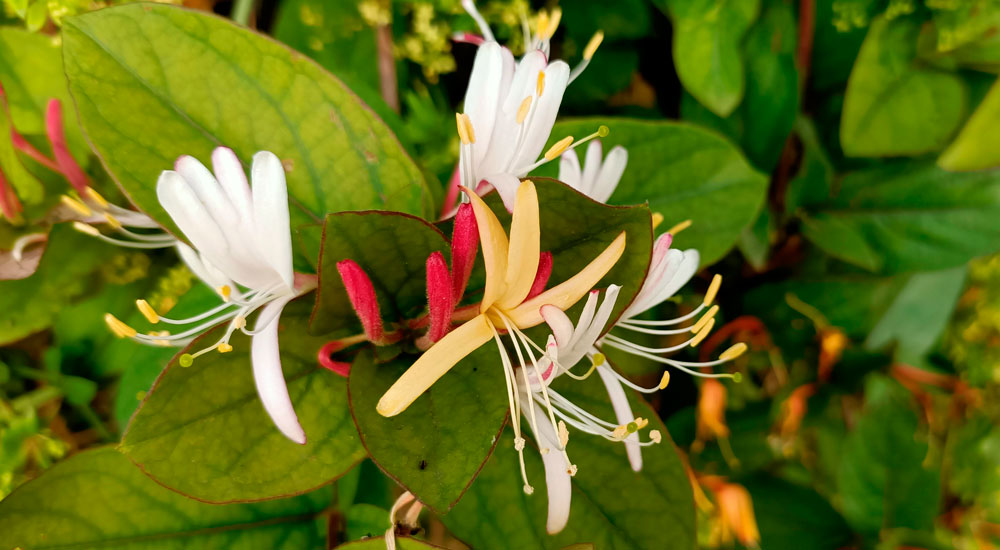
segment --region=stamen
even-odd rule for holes
[[[558,157],[568,149],[575,139],[571,136],[567,136],[556,143],[544,154],[544,159],[547,161],[551,161]]]
[[[227,353],[233,351],[233,347],[229,344],[225,342],[221,342],[223,343],[218,344],[217,349],[220,353]]]
[[[120,338],[131,338],[137,336],[137,331],[118,319],[110,313],[105,313],[104,320],[114,334]]]
[[[664,218],[662,214],[658,212],[652,212],[652,228],[655,229],[663,222]]]
[[[467,145],[471,143],[470,137],[467,132],[464,121],[463,114],[461,113],[456,113],[456,120],[457,130],[462,144]]]
[[[555,33],[561,20],[562,12],[560,8],[556,7],[552,11],[548,19],[548,24],[544,32],[544,36],[540,37],[544,40],[549,40]]]
[[[604,38],[604,34],[602,30],[598,30],[591,38],[585,47],[583,53],[583,59],[587,61],[591,60]]]
[[[545,83],[545,74],[543,71],[539,71],[536,86],[536,95],[540,97],[544,91]]]
[[[703,300],[703,305],[707,306],[713,302],[721,286],[722,278],[721,274],[715,274],[711,282],[707,292]]]
[[[186,368],[192,366],[194,361],[194,357],[189,353],[185,353],[180,356],[178,361],[181,367]]]
[[[710,319],[695,336],[695,337],[691,339],[690,346],[693,347],[697,347],[707,336],[711,331],[714,326],[715,322],[714,318]]]
[[[229,302],[230,300],[232,290],[229,285],[224,285],[216,289],[221,296],[225,302]]]
[[[737,358],[747,351],[747,345],[743,341],[732,346],[723,352],[720,356],[720,360],[725,361],[729,361]]]
[[[677,224],[670,228],[667,232],[675,236],[682,231],[688,228],[692,225],[692,220],[688,219],[681,222]]]
[[[662,438],[661,433],[657,430],[651,430],[649,433],[650,440],[654,443],[658,444],[661,442]]]
[[[549,18],[548,14],[545,10],[541,10],[538,14],[536,24],[536,34],[540,40],[544,40],[544,34],[547,30],[549,25]]]
[[[466,113],[461,114],[464,127],[469,140],[469,144],[475,144],[476,138],[474,128],[472,124],[471,119]]]
[[[565,422],[560,420],[558,423],[558,437],[560,445],[565,448],[568,443],[569,433],[567,428]]]
[[[114,229],[119,230],[123,229],[122,223],[109,213],[105,212],[104,217],[108,224]]]
[[[94,227],[84,223],[78,221],[74,221],[72,225],[74,229],[80,232],[88,235],[100,237],[101,235],[99,231]]]
[[[698,333],[704,325],[714,318],[719,309],[719,305],[715,305],[707,311],[690,329],[692,333]]]
[[[529,484],[525,483],[524,487],[523,485],[523,490],[525,494],[529,495],[533,494],[534,490],[532,486]]]
[[[670,371],[664,371],[663,375],[660,382],[658,386],[659,390],[665,389],[668,385],[670,381]]]
[[[106,209],[110,206],[108,201],[103,197],[92,187],[87,187],[86,190],[87,198],[88,198],[99,204],[102,208]]]
[[[517,112],[516,121],[519,125],[523,123],[529,112],[532,102],[532,96],[526,96],[520,105]]]
[[[480,28],[481,33],[483,34],[487,41],[494,41],[494,37],[486,21],[477,9],[473,0],[462,0],[462,6],[466,11],[474,20]]]
[[[138,309],[149,322],[153,324],[157,324],[160,320],[159,316],[154,309],[145,299],[140,299],[135,301]]]
[[[67,195],[60,196],[60,201],[66,206],[75,211],[82,216],[87,217],[92,216],[92,210],[82,202],[74,198]]]

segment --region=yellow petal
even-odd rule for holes
[[[484,312],[504,294],[507,268],[507,259],[509,246],[507,236],[500,222],[481,198],[473,191],[465,189],[466,194],[470,198],[477,224],[483,253],[486,276],[485,288],[480,310]]]
[[[542,320],[540,309],[542,305],[550,304],[562,310],[568,309],[591,290],[611,269],[622,255],[626,244],[626,235],[623,231],[604,251],[587,265],[583,270],[564,282],[523,303],[506,314],[518,328],[527,328],[540,324]]]
[[[449,333],[420,356],[413,364],[381,397],[376,408],[381,415],[388,417],[394,416],[402,412],[435,382],[463,358],[493,338],[493,333],[485,315],[479,315]]]
[[[519,185],[511,224],[510,239],[505,282],[506,289],[502,297],[497,300],[497,306],[503,309],[509,309],[521,303],[530,291],[538,269],[540,249],[539,207],[535,185],[529,180],[525,180]]]

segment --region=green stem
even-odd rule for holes
[[[17,411],[21,410],[36,409],[45,403],[51,400],[63,396],[62,392],[58,387],[52,386],[45,386],[18,397],[11,401],[11,409]]]
[[[231,14],[231,18],[236,22],[247,27],[249,24],[250,16],[253,11],[255,2],[257,0],[235,0],[234,3]]]

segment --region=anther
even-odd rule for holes
[[[533,487],[526,483],[523,487],[523,490],[525,494],[529,495],[533,494],[534,490]]]
[[[648,419],[642,417],[638,417],[634,420],[638,427],[638,429],[642,429],[646,427],[648,424]]]
[[[742,355],[747,350],[747,346],[744,342],[740,342],[735,344],[723,352],[720,356],[720,360],[727,361],[735,359]]]
[[[222,342],[217,346],[217,350],[221,353],[227,353],[233,351],[233,347],[229,344],[225,342]]]
[[[629,433],[627,425],[621,425],[612,430],[612,438],[617,441],[620,441],[625,439]]]
[[[472,124],[471,119],[467,114],[463,113],[461,116],[465,130],[469,140],[469,143],[473,144],[476,142],[476,138],[474,128]]]
[[[87,187],[86,190],[87,197],[97,203],[103,208],[108,208],[109,204],[107,200],[101,196],[98,192],[91,187]]]
[[[113,216],[109,213],[105,212],[104,214],[104,218],[111,227],[117,230],[122,229],[123,227],[120,221]]]
[[[242,316],[237,316],[233,321],[233,327],[237,330],[243,329],[246,325],[246,318]]]
[[[81,216],[88,217],[92,214],[92,210],[82,202],[74,198],[67,195],[62,195],[59,200],[66,206],[80,214]]]
[[[224,285],[216,289],[226,303],[230,300],[232,290],[229,285]]]
[[[192,366],[194,361],[194,358],[190,353],[186,353],[181,355],[178,361],[181,367],[186,368]]]
[[[470,139],[466,130],[463,118],[462,113],[456,113],[456,120],[457,130],[462,144],[467,145],[471,143]]]
[[[719,305],[715,305],[707,311],[690,329],[692,333],[698,333],[704,325],[714,318],[719,309]]]
[[[536,86],[536,95],[540,97],[544,91],[545,83],[545,74],[543,71],[539,71]]]
[[[158,323],[160,319],[158,315],[154,309],[145,299],[140,299],[136,301],[137,307],[142,314],[150,323],[154,324]]]
[[[594,55],[604,39],[604,32],[599,29],[591,38],[585,47],[583,53],[583,59],[589,61]]]
[[[120,338],[131,338],[137,336],[137,331],[118,319],[110,313],[105,313],[104,320],[114,334]]]
[[[692,225],[692,221],[689,219],[681,222],[675,225],[668,230],[668,234],[669,233],[675,236],[682,231],[688,228]]]
[[[722,277],[720,274],[715,274],[712,280],[703,300],[703,305],[707,306],[714,301],[720,287],[721,287]]]
[[[578,466],[574,464],[570,464],[567,469],[567,473],[572,477],[576,475],[578,471]]]
[[[559,141],[550,148],[544,155],[545,160],[551,161],[558,157],[567,150],[574,140],[573,136],[567,136]]]
[[[665,389],[668,385],[670,381],[670,375],[669,371],[664,371],[664,372],[658,387],[661,390]]]
[[[523,450],[525,446],[525,439],[521,437],[517,437],[514,441],[514,446],[515,450],[519,452]]]
[[[76,221],[77,222],[73,222],[72,227],[76,230],[82,233],[93,236],[100,236],[100,232],[94,227],[84,223]]]
[[[549,19],[548,14],[545,10],[541,10],[538,14],[536,24],[536,33],[540,39],[544,39],[543,34],[547,31],[549,24]]]
[[[652,212],[652,228],[655,229],[664,221],[664,217],[661,213],[657,212]]]
[[[568,443],[569,435],[568,430],[564,421],[560,420],[558,423],[558,436],[559,442],[561,447],[565,448]]]
[[[547,40],[554,36],[560,22],[562,13],[561,9],[557,7],[552,9],[552,11],[549,17],[548,24],[544,35],[543,40]]]
[[[649,433],[650,440],[654,443],[658,444],[661,442],[662,438],[661,433],[657,430],[651,430]]]
[[[696,334],[694,338],[691,339],[690,344],[691,347],[697,347],[707,336],[711,331],[715,323],[715,319],[711,317]]]
[[[522,124],[526,118],[529,112],[532,100],[532,96],[526,96],[520,105],[517,112],[516,119],[517,124]]]

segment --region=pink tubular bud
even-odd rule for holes
[[[373,342],[381,342],[383,335],[383,327],[374,287],[370,279],[361,267],[354,260],[346,259],[337,263],[337,269],[342,279],[349,299],[356,313],[362,324],[367,339]]]
[[[0,171],[0,213],[9,220],[13,220],[22,212],[22,207],[12,187],[6,178],[2,171]]]
[[[478,46],[484,43],[485,39],[479,35],[467,32],[457,32],[452,35],[452,40],[458,43],[469,43]]]
[[[553,267],[553,257],[551,252],[545,251],[540,254],[538,268],[535,279],[527,296],[526,299],[532,298],[542,293],[551,275]]]
[[[473,268],[478,249],[479,237],[478,228],[471,204],[465,203],[459,206],[458,211],[455,217],[452,239],[452,266],[453,302],[454,306],[460,303]]]
[[[9,106],[6,94],[2,84],[0,84],[0,102],[7,118],[10,122],[10,134],[12,142],[15,148],[21,151],[50,170],[58,172],[59,169],[55,162],[47,157],[39,151],[18,132],[14,126],[10,113]]]
[[[431,342],[436,342],[445,336],[450,329],[451,317],[455,306],[452,281],[444,256],[439,252],[434,252],[428,258],[426,264],[427,294],[428,298],[430,326],[427,336]]]
[[[334,361],[331,357],[332,354],[344,348],[342,342],[334,340],[327,343],[319,349],[317,360],[321,366],[341,376],[348,378],[351,364],[346,362]]]
[[[65,137],[63,122],[61,102],[57,99],[50,99],[47,107],[45,120],[47,134],[52,147],[54,156],[60,172],[64,175],[77,192],[84,196],[89,183],[87,177],[79,165],[69,152]]]

